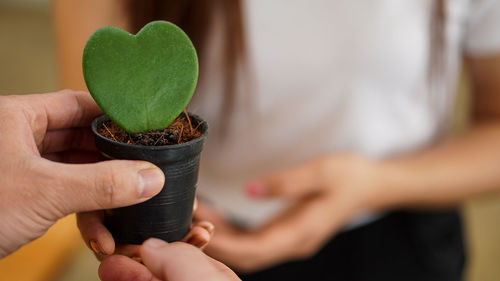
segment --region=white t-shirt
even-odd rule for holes
[[[372,158],[382,158],[423,148],[444,134],[453,111],[458,73],[464,53],[476,56],[500,53],[500,0],[447,0],[446,45],[447,62],[446,71],[441,77],[439,91],[429,91],[428,71],[430,10],[433,0],[335,0],[250,0],[245,2],[245,10],[251,73],[240,80],[249,83],[251,92],[245,97],[240,86],[231,125],[224,142],[214,133],[220,123],[217,115],[222,96],[222,90],[217,51],[220,32],[217,27],[211,35],[213,52],[201,65],[200,84],[190,110],[203,116],[212,128],[202,156],[198,194],[237,223],[247,226],[259,225],[277,213],[287,203],[279,200],[254,200],[245,196],[244,188],[247,181],[275,170],[300,164],[318,155],[340,151],[351,151]],[[358,225],[374,219],[373,214],[359,214],[351,225]]]

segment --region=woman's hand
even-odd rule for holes
[[[0,96],[0,154],[3,158],[0,162],[0,220],[2,224],[0,231],[0,257],[6,256],[25,244],[44,234],[49,227],[59,219],[71,213],[112,208],[144,202],[159,192],[163,186],[164,176],[160,169],[148,162],[140,161],[115,160],[89,164],[77,164],[97,161],[97,155],[89,125],[101,112],[88,93],[67,90],[56,93],[18,96]],[[74,163],[65,164],[59,162]]]
[[[217,232],[205,250],[209,255],[237,270],[248,272],[271,266],[277,263],[289,260],[306,258],[314,254],[354,215],[361,210],[377,208],[384,204],[384,199],[377,195],[377,182],[375,170],[376,164],[355,155],[333,155],[312,161],[302,166],[268,175],[249,184],[247,189],[249,194],[257,199],[264,197],[284,197],[289,199],[293,202],[292,206],[278,217],[264,227],[251,231],[243,231],[233,227],[219,215],[205,206],[200,205],[198,212],[195,216],[199,219],[209,220],[215,224]]]
[[[111,234],[104,225],[103,219],[104,217],[104,211],[92,211],[90,212],[84,212],[77,214],[77,222],[82,236],[87,245],[94,253],[98,260],[102,260],[108,256],[113,254],[117,254],[138,260],[139,256],[140,245],[116,244]],[[190,244],[201,249],[205,247],[211,239],[214,233],[214,225],[208,221],[193,221],[190,231],[182,241]],[[195,213],[198,205],[196,199],[193,208],[193,213]],[[109,270],[113,269],[109,266]]]
[[[228,267],[217,261],[207,256],[197,248],[182,242],[168,243],[158,239],[149,239],[140,247],[139,254],[143,264],[137,262],[127,257],[119,255],[110,256],[101,263],[99,270],[99,275],[102,281],[158,281],[162,280],[167,281],[182,281],[203,280],[232,281],[241,280]]]

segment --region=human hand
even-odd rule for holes
[[[139,251],[143,264],[137,262],[127,257],[120,255],[115,255],[105,258],[99,267],[99,275],[102,281],[158,281],[162,280],[167,281],[183,281],[204,280],[231,281],[240,280],[235,273],[230,270],[227,266],[209,257],[198,249],[190,245],[181,242],[167,243],[158,239],[149,239],[141,246]]]
[[[81,233],[82,237],[86,242],[88,247],[93,251],[98,260],[102,260],[110,255],[115,254],[126,256],[131,258],[138,259],[139,255],[140,245],[121,244],[121,243],[116,244],[111,234],[104,224],[104,211],[101,210],[97,211],[84,212],[77,214],[77,223]],[[212,223],[208,221],[193,221],[190,231],[181,241],[185,242],[202,249],[206,246],[213,236],[214,231],[214,227]],[[193,208],[193,212],[195,214],[198,204],[196,199]],[[113,270],[110,266],[108,270]]]
[[[378,195],[378,181],[375,163],[354,155],[346,154],[342,155],[333,155],[317,159],[298,167],[274,173],[251,182],[247,189],[249,195],[256,198],[271,197],[286,197],[292,202],[292,206],[269,223],[258,229],[247,231],[235,228],[215,212],[206,206],[200,205],[198,212],[195,216],[199,219],[209,220],[215,224],[217,232],[206,249],[207,254],[235,269],[244,272],[250,272],[289,260],[306,258],[316,253],[333,235],[337,231],[346,224],[351,217],[361,210],[374,209],[384,206],[383,197]]]
[[[97,155],[89,125],[94,118],[102,113],[88,93],[66,90],[55,93],[18,96],[0,96],[0,129],[2,133],[0,140],[0,153],[3,159],[0,163],[0,220],[2,224],[0,231],[0,257],[6,256],[25,244],[44,234],[58,219],[75,212],[112,208],[139,203],[148,200],[162,189],[164,176],[160,169],[148,162],[140,161],[115,160],[89,164],[80,164],[97,161]]]

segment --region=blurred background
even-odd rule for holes
[[[55,91],[61,89],[56,56],[57,52],[54,42],[49,0],[0,0],[0,94],[22,94]],[[43,237],[24,247],[13,255],[0,260],[0,280],[33,281],[77,281],[82,280],[90,281],[99,280],[97,274],[98,263],[79,237],[74,216],[69,216],[59,222]],[[491,196],[469,202],[462,208],[465,220],[469,255],[467,277],[471,281],[495,281],[500,279],[500,225],[498,221],[500,214],[500,196]],[[460,97],[457,107],[455,132],[467,125],[468,86],[466,73],[462,74],[460,90]]]

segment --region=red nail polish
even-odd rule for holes
[[[265,191],[263,183],[259,181],[253,181],[248,184],[246,188],[246,192],[247,196],[254,198],[259,198],[263,196]]]

